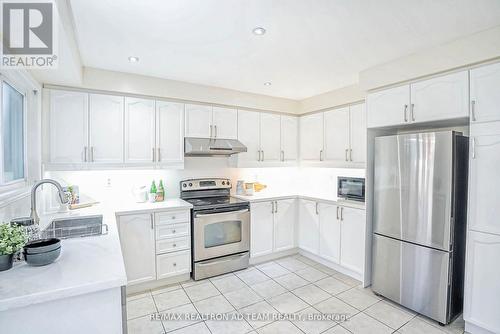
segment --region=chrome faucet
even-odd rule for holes
[[[31,192],[31,214],[30,216],[34,223],[38,224],[40,220],[36,210],[36,191],[39,186],[43,184],[48,183],[53,185],[57,188],[59,197],[62,204],[64,204],[68,203],[68,199],[62,187],[59,182],[56,181],[51,179],[43,179],[36,182],[35,183],[32,187]]]

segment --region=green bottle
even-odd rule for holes
[[[151,185],[150,192],[150,193],[155,194],[157,193],[157,189],[154,179]]]
[[[156,197],[157,202],[158,201],[164,201],[164,198],[165,192],[162,180],[160,180],[159,183],[158,189]]]

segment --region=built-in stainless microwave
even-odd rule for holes
[[[342,177],[338,177],[337,194],[338,198],[350,200],[360,201],[365,202],[365,178]]]

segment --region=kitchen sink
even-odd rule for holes
[[[75,217],[54,219],[43,232],[44,237],[69,238],[74,238],[107,234],[108,230],[107,225],[102,223],[103,219],[103,215],[96,215],[94,216]]]

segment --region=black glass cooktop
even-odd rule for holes
[[[205,209],[218,208],[236,206],[249,203],[247,201],[238,199],[234,197],[228,196],[224,196],[222,197],[206,197],[202,198],[184,199],[185,200],[193,205],[195,210]]]

